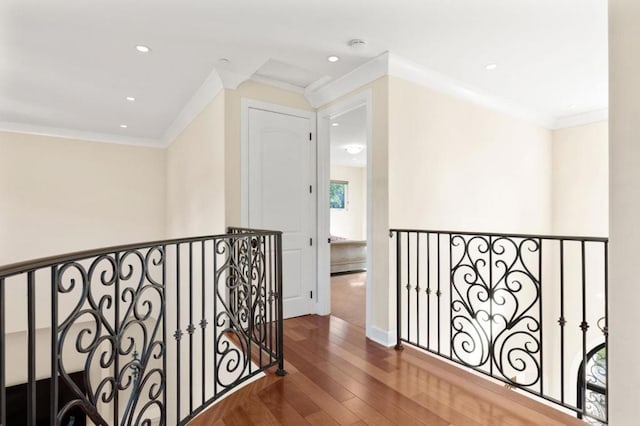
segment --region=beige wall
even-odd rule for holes
[[[552,201],[553,213],[553,233],[557,235],[574,235],[608,237],[609,218],[608,157],[608,121],[553,131],[553,167],[552,171],[553,181]]]
[[[129,243],[163,239],[165,234],[165,150],[13,133],[0,133],[0,265],[69,252]],[[24,382],[26,378],[26,303],[27,299],[25,277],[21,276],[6,280],[7,316],[7,344],[11,349],[7,354],[7,363],[12,367],[6,377],[8,385]],[[36,345],[36,374],[38,378],[49,377],[50,330],[50,270],[43,270],[36,274]],[[77,303],[78,290],[59,296],[59,315],[63,319]],[[67,352],[64,365],[71,371],[81,370],[83,358]],[[79,326],[68,337],[72,341]],[[95,289],[94,298],[102,289]]]
[[[331,235],[338,236],[354,240],[366,240],[366,167],[331,166],[331,170],[330,175],[332,180],[344,181],[348,182],[347,197],[348,204],[346,210],[330,209],[330,229]]]
[[[226,183],[225,188],[225,207],[226,225],[231,226],[241,226],[241,99],[247,98],[288,107],[312,111],[313,109],[302,94],[297,93],[252,81],[247,81],[239,86],[236,90],[225,90],[226,101],[225,110],[225,162],[227,166],[225,174]]]
[[[216,97],[190,124],[167,149],[167,235],[173,238],[191,236],[219,234],[225,232],[225,219],[224,215],[225,197],[225,118],[225,94],[221,91]]]
[[[551,226],[551,132],[522,121],[397,78],[390,78],[389,106],[389,214],[391,226],[440,230],[493,231],[511,233],[550,233]]]
[[[637,362],[640,351],[640,340],[638,336],[640,288],[638,284],[638,257],[640,237],[640,144],[638,140],[640,133],[640,56],[640,2],[633,0],[609,0],[609,73],[610,93],[609,108],[610,142],[609,146],[610,162],[610,228],[609,331],[609,369],[608,373],[610,425],[615,426],[634,425],[638,423],[638,389],[640,381],[640,367]]]
[[[164,237],[165,219],[165,150],[13,133],[0,133],[0,265],[34,258],[99,247],[160,239]]]

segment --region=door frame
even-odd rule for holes
[[[366,89],[342,100],[318,111],[317,180],[317,184],[318,249],[317,281],[318,285],[317,314],[326,315],[331,312],[330,259],[330,245],[328,241],[330,230],[329,190],[330,178],[330,119],[360,107],[366,107],[366,149],[367,155],[366,178],[366,209],[367,273],[365,286],[366,292],[366,302],[365,326],[367,336],[371,336],[372,290],[371,264],[372,232],[372,142],[372,89]]]
[[[311,136],[311,151],[313,158],[311,162],[316,166],[316,170],[312,171],[312,181],[314,196],[311,201],[316,204],[312,209],[314,216],[310,218],[312,225],[309,231],[313,239],[312,250],[312,270],[310,276],[317,278],[310,284],[313,294],[310,313],[316,313],[318,292],[317,272],[318,266],[317,262],[318,246],[318,222],[317,218],[318,196],[317,157],[317,123],[315,111],[299,109],[242,97],[241,103],[240,166],[241,172],[240,181],[241,199],[240,214],[241,227],[249,227],[249,115],[250,109],[255,109],[309,119]]]

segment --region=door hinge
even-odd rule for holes
[[[312,141],[312,134],[310,131],[309,136],[309,141]]]
[[[313,293],[314,292],[310,291],[310,296],[311,300],[313,297]]]
[[[309,188],[309,193],[312,193],[312,185],[310,185]]]
[[[309,238],[309,245],[312,246],[312,238]]]

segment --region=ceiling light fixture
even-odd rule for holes
[[[577,106],[574,104],[572,104],[568,106],[567,109],[572,110],[576,108]]]
[[[227,58],[226,58],[222,57],[224,58],[219,58],[218,61],[219,63],[224,64],[229,64],[230,62],[231,61]]]
[[[327,57],[327,60],[332,63],[338,62],[341,59],[337,56],[333,55]]]
[[[331,124],[333,127],[338,127],[340,124],[336,122],[335,122]]]
[[[120,124],[120,128],[121,128],[125,129],[129,126],[125,124]]]
[[[129,102],[135,102],[136,98],[131,96],[127,96],[125,99]]]
[[[351,145],[347,145],[345,148],[346,152],[350,154],[355,155],[360,153],[364,150],[364,146],[363,145],[353,144]]]
[[[145,45],[139,44],[140,45],[136,45],[135,47],[137,51],[143,53],[147,53],[151,52],[151,48]]]
[[[485,67],[486,70],[491,71],[496,69],[497,68],[497,64],[493,63],[489,64],[488,63]]]

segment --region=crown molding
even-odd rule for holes
[[[341,77],[318,87],[308,88],[305,92],[305,96],[312,106],[318,108],[362,87],[367,84],[383,76],[387,75],[402,79],[463,100],[475,104],[512,116],[545,128],[551,129],[556,120],[552,117],[534,112],[499,98],[483,93],[456,80],[395,55],[386,51],[373,59]]]
[[[608,119],[608,108],[601,109],[589,111],[559,118],[555,120],[552,129],[555,130],[586,125],[609,120]]]
[[[217,73],[221,81],[224,88],[233,90],[237,89],[239,85],[251,78],[251,74],[243,74],[228,70],[224,69],[214,69],[212,73]]]
[[[163,147],[168,147],[188,126],[220,92],[224,91],[224,85],[217,71],[214,69],[203,83],[184,106],[180,112],[165,132],[162,138],[162,143]]]
[[[583,125],[608,120],[608,109],[603,109],[586,112],[570,116],[557,118],[528,109],[464,84],[443,74],[431,70],[393,54],[385,52],[338,79],[328,82],[324,79],[309,86],[304,93],[306,98],[313,107],[318,108],[360,88],[365,85],[385,75],[393,76],[431,89],[438,92],[481,106],[550,130]]]
[[[455,97],[523,120],[545,128],[551,128],[554,122],[552,117],[529,110],[497,97],[484,93],[480,90],[473,88],[443,74],[433,71],[393,54],[389,54],[389,75],[409,81],[429,88],[441,93]]]
[[[157,139],[134,137],[112,134],[78,130],[17,123],[9,122],[0,122],[0,131],[7,132],[70,139],[95,142],[137,146],[155,148],[159,149],[163,148],[161,141]]]
[[[318,87],[314,82],[305,92],[305,96],[310,104],[316,109],[343,96],[381,77],[387,75],[388,71],[388,51],[367,62],[341,77]]]

